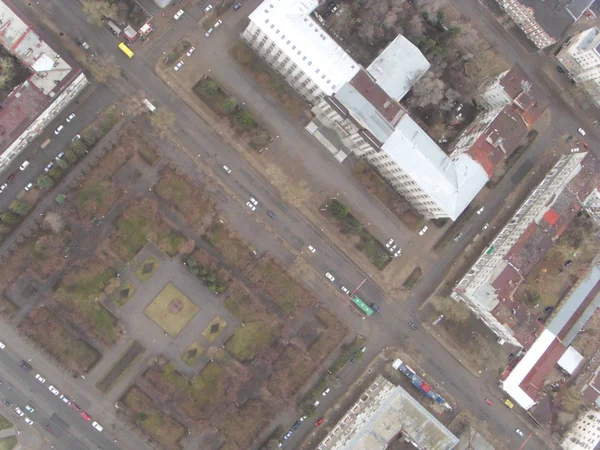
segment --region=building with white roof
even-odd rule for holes
[[[265,0],[249,15],[250,23],[241,36],[270,66],[284,77],[292,87],[308,100],[312,101],[325,95],[332,95],[345,83],[351,80],[361,68],[323,29],[309,14],[319,5],[318,0]]]

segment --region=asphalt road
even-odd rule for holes
[[[29,372],[20,366],[20,357],[13,354],[8,345],[5,349],[0,351],[0,366],[2,370],[3,383],[0,387],[0,396],[11,403],[10,407],[4,404],[0,404],[2,414],[7,416],[15,424],[15,428],[28,432],[28,427],[34,427],[36,431],[43,435],[58,449],[74,450],[89,449],[118,449],[106,430],[99,432],[93,428],[91,422],[87,422],[67,404],[63,403],[58,396],[52,394],[48,388],[54,381],[48,377],[43,385],[34,378],[37,373],[34,366]],[[27,416],[34,421],[34,425],[28,425],[15,411],[15,407],[19,407]],[[35,409],[33,413],[25,411],[25,405],[30,405]],[[69,392],[62,393],[69,397]]]
[[[307,253],[306,245],[310,244],[317,248],[316,255],[307,255],[307,260],[319,273],[332,272],[336,278],[335,285],[338,289],[342,284],[352,290],[369,276],[326,239],[324,235],[293,208],[281,201],[266,179],[252,169],[238,153],[225,146],[219,136],[179,99],[154,73],[154,59],[139,57],[129,60],[116,49],[117,40],[106,30],[88,25],[76,1],[70,0],[66,5],[53,2],[46,4],[51,18],[74,37],[83,38],[99,49],[115,55],[126,76],[120,83],[133,94],[143,89],[157,104],[167,106],[177,114],[177,121],[173,132],[185,147],[194,149],[219,174],[226,185],[245,203],[250,195],[259,200],[259,208],[252,215],[259,216],[297,251]],[[406,303],[392,304],[372,282],[365,283],[358,294],[368,302],[375,302],[382,306],[383,313],[369,320],[361,321],[347,303],[336,300],[326,300],[340,315],[358,327],[369,339],[367,359],[387,345],[403,347],[407,343],[418,349],[424,357],[421,365],[436,381],[441,382],[458,403],[489,423],[500,437],[504,435],[508,448],[518,448],[523,442],[513,431],[517,428],[526,428],[517,416],[497,403],[490,408],[482,401],[496,392],[481,379],[474,378],[452,356],[427,334],[420,330],[412,331],[406,326],[409,320],[415,321],[417,309],[433,291],[467,244],[480,230],[482,225],[504,205],[504,200],[515,187],[512,175],[524,164],[534,163],[561,133],[575,134],[580,122],[561,110],[560,105],[552,103],[554,117],[558,117],[558,122],[539,138],[523,160],[512,169],[485,204],[486,211],[464,227],[464,239],[459,244],[452,244],[426,272],[426,282],[419,283]],[[179,23],[172,33],[175,37],[186,34],[196,26],[195,22]],[[187,156],[181,153],[168,155],[180,163],[189,163]],[[531,439],[524,448],[544,448],[538,439]],[[266,210],[274,211],[278,219],[272,220],[264,215]],[[227,175],[220,168],[224,163],[232,169],[232,175]],[[360,373],[361,363],[347,369],[351,373]],[[527,70],[536,64],[519,61]],[[100,98],[94,96],[89,101],[92,108]],[[211,50],[197,48],[196,53]],[[596,149],[598,142],[590,141]],[[325,408],[329,403],[323,402],[321,407]]]

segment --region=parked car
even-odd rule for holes
[[[326,391],[323,391],[322,396],[326,396],[331,390],[331,387],[330,389],[329,387],[324,390]]]
[[[59,391],[53,386],[51,384],[48,388],[55,396],[59,395]]]
[[[30,370],[32,367],[29,363],[23,360],[21,360],[21,362],[19,364],[22,368],[26,370]]]
[[[23,162],[20,166],[20,170],[23,171],[28,167],[30,163],[27,160]]]
[[[250,198],[249,196],[249,201],[253,203],[256,206],[258,206],[258,203],[256,199],[251,196]]]
[[[583,136],[587,135],[586,134],[585,130],[582,128],[578,128],[578,132]]]
[[[57,135],[61,132],[64,127],[64,125],[59,125],[59,127],[54,131],[55,135]]]
[[[57,161],[61,159],[65,156],[65,154],[62,150],[55,158],[56,162]]]
[[[177,20],[184,14],[184,10],[180,10],[173,16],[175,20]]]
[[[91,421],[91,417],[84,411],[81,411],[80,415],[83,419],[87,421]]]
[[[27,417],[25,417],[24,421],[29,425],[33,425],[34,422],[29,418]]]
[[[517,428],[516,430],[515,430],[518,435],[522,437],[524,436],[524,434],[521,430]]]
[[[385,247],[389,249],[390,247],[394,242],[394,241],[395,240],[391,239],[386,243]]]
[[[209,28],[205,33],[205,36],[208,37],[212,34],[213,30],[213,28]]]
[[[488,229],[489,228],[489,224],[487,223],[482,227],[482,231],[484,231]]]
[[[29,191],[33,188],[33,182],[32,184],[31,182],[27,184],[24,188],[24,190],[28,192]]]
[[[5,349],[6,346],[5,345],[3,342],[0,342],[0,349]]]
[[[233,6],[233,10],[237,10],[241,8],[242,6],[242,4],[238,2],[239,3],[237,3]]]
[[[410,320],[409,324],[408,324],[411,329],[416,330],[417,330],[417,328],[416,324],[415,324],[411,321]]]
[[[209,5],[204,8],[204,12],[207,13],[213,8],[212,5],[209,4]]]
[[[463,235],[463,234],[461,231],[459,234],[455,236],[454,241],[454,242],[458,242],[462,239]]]
[[[292,436],[293,432],[291,430],[284,436],[284,440],[287,440]]]
[[[191,47],[187,52],[186,54],[189,58],[192,55],[195,50],[195,47]]]
[[[567,144],[568,143],[573,139],[573,136],[571,135],[569,135],[566,140]]]
[[[97,422],[95,420],[92,424],[95,429],[100,432],[103,431],[103,427]]]
[[[271,211],[267,211],[267,215],[272,219],[274,220],[276,219],[276,215],[272,212]]]
[[[31,413],[35,411],[35,410],[31,405],[27,404],[25,407],[26,410]]]
[[[222,167],[223,169],[227,174],[231,174],[232,171],[228,166],[224,165]]]
[[[301,423],[299,420],[295,422],[292,426],[290,430],[295,431],[301,424]]]
[[[344,286],[342,286],[341,289],[345,294],[349,295],[350,293],[350,291]]]
[[[75,113],[71,113],[66,119],[66,122],[69,123],[76,117]]]
[[[380,310],[379,306],[375,303],[371,303],[371,309],[375,312],[379,312]]]
[[[23,417],[25,415],[23,411],[18,407],[17,408],[16,406],[15,411],[20,417]]]
[[[557,71],[562,74],[566,73],[565,72],[565,69],[562,67],[557,65]]]
[[[402,251],[402,248],[399,248],[393,255],[394,259],[395,258],[401,255]]]
[[[256,207],[251,202],[247,202],[246,205],[251,211],[256,211]]]
[[[315,427],[317,427],[321,425],[324,421],[324,418],[320,418],[315,424]]]
[[[52,168],[54,165],[54,163],[53,162],[50,162],[45,166],[44,171],[45,172],[49,172]]]
[[[219,27],[222,23],[222,20],[219,19],[213,26],[213,29],[215,29]]]
[[[308,245],[309,252],[310,251],[312,252],[310,253],[315,253],[316,251],[316,250],[312,245]]]
[[[46,379],[39,374],[36,374],[35,377],[35,379],[39,382],[43,384],[44,382],[45,384]]]
[[[580,150],[579,147],[574,147],[576,148],[573,148],[569,151],[572,153],[580,152],[578,151]]]
[[[488,398],[485,398],[485,403],[491,406],[493,406],[493,402]]]
[[[428,228],[429,227],[425,226],[419,231],[419,235],[422,236],[427,232]]]
[[[14,176],[16,175],[12,174],[7,177],[7,181],[5,182],[9,183],[16,177]]]
[[[326,272],[325,276],[331,281],[333,282],[335,281],[335,277],[331,274],[332,273]]]
[[[0,193],[4,191],[8,186],[8,184],[6,183],[4,183],[0,185]]]
[[[320,404],[319,400],[316,400],[313,405],[316,407]]]
[[[180,70],[180,68],[185,64],[183,63],[185,62],[181,61],[174,66],[174,71],[176,71],[176,72]]]
[[[80,408],[75,402],[70,402],[69,405],[71,408],[72,409],[77,412],[81,409]]]
[[[3,403],[8,406],[11,406],[11,402],[6,399],[3,399]]]
[[[80,139],[82,137],[78,134],[76,135],[72,138],[71,142],[74,142]]]
[[[481,206],[476,212],[477,215],[479,215],[484,211],[485,207],[483,206]]]
[[[61,394],[60,397],[60,399],[63,403],[68,404],[70,403],[69,399],[65,396]]]

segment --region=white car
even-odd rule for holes
[[[98,422],[94,421],[92,424],[95,429],[100,432],[104,429],[103,428]]]
[[[312,253],[316,253],[316,249],[311,245],[308,245],[309,252],[310,250],[311,252]]]
[[[175,20],[177,20],[184,14],[184,10],[180,10],[173,16]]]
[[[578,151],[580,150],[579,147],[575,147],[577,148],[573,148],[569,151],[572,153],[580,152]]]
[[[36,373],[35,378],[38,382],[42,383],[42,384],[46,382],[46,379],[39,374],[37,374]]]
[[[427,232],[428,228],[429,227],[425,226],[419,231],[419,235],[422,236]]]
[[[8,186],[8,184],[6,183],[2,183],[4,184],[0,185],[0,193],[4,191]]]
[[[69,123],[76,117],[75,113],[71,113],[66,119],[66,122]]]
[[[65,154],[62,150],[55,158],[56,162],[57,161],[61,159],[65,156]]]
[[[187,52],[186,54],[189,58],[192,55],[195,50],[195,47],[191,47]]]
[[[30,163],[27,160],[23,162],[20,166],[20,170],[23,171],[28,167]]]
[[[69,399],[65,396],[61,394],[60,397],[61,401],[66,404],[69,404],[70,403]]]
[[[330,281],[334,282],[335,281],[335,277],[330,273],[328,272],[327,271],[326,276]]]
[[[477,215],[479,215],[484,211],[485,207],[483,206],[481,206],[476,212]]]
[[[229,167],[225,165],[221,167],[223,168],[223,169],[227,174],[231,174],[232,170],[229,168],[227,168]]]
[[[316,400],[313,405],[316,407],[320,404],[319,400]]]
[[[246,205],[251,211],[256,211],[256,207],[250,202],[247,202]]]
[[[52,168],[55,165],[51,162],[50,162],[45,166],[44,171],[45,172],[49,172]]]
[[[29,425],[33,425],[34,422],[29,418],[27,417],[25,417],[24,421]]]
[[[395,242],[393,241],[395,240],[391,239],[386,243],[385,247],[386,245],[386,248],[390,248],[390,246]]]
[[[5,344],[2,342],[0,342],[0,349],[5,349]]]
[[[325,396],[330,392],[331,388],[327,388],[324,392],[323,390],[322,396]]]
[[[55,395],[59,395],[59,391],[53,386],[51,384],[48,388],[50,391],[51,392]]]
[[[519,429],[517,429],[515,430],[518,435],[522,437],[524,436],[524,433]]]
[[[25,415],[23,411],[18,407],[17,408],[16,406],[15,411],[20,417],[23,417]]]
[[[24,189],[26,192],[30,191],[33,187],[33,182],[32,184],[31,182],[27,184],[24,188]]]
[[[587,135],[586,134],[585,130],[582,128],[578,128],[578,132],[583,136]]]
[[[174,71],[176,71],[176,72],[180,70],[180,68],[185,64],[183,63],[185,62],[181,61],[174,66]]]
[[[35,410],[31,405],[27,404],[25,407],[25,408],[29,413],[33,413]]]
[[[342,286],[341,289],[345,294],[349,295],[350,293],[350,291],[344,286]]]
[[[213,30],[213,28],[211,28],[207,30],[205,34],[206,37],[208,37],[212,34]]]
[[[209,4],[209,5],[205,7],[204,12],[207,13],[213,8],[212,5]]]
[[[213,29],[215,29],[219,27],[222,23],[222,20],[218,20],[213,26]]]
[[[258,204],[257,200],[252,197],[250,197],[249,200],[251,202],[255,205],[258,206]]]
[[[401,255],[402,251],[402,250],[400,247],[393,255],[394,259],[395,258]]]
[[[71,142],[74,142],[82,138],[81,137],[78,133],[77,135],[76,135],[72,138]]]
[[[65,126],[61,125],[55,130],[55,133],[54,131],[55,135],[58,135],[64,127]]]
[[[487,223],[482,227],[482,231],[484,231],[488,229],[489,228],[489,224]]]
[[[398,248],[397,244],[394,244],[388,249],[390,253],[394,253],[394,251]]]

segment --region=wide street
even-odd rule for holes
[[[306,260],[321,274],[330,270],[336,277],[336,286],[344,285],[352,289],[370,276],[326,238],[320,230],[297,210],[283,202],[266,179],[250,167],[241,155],[224,144],[222,138],[154,74],[155,58],[146,55],[159,55],[182,37],[197,28],[194,20],[180,20],[169,33],[169,37],[149,52],[145,50],[129,61],[116,47],[117,39],[106,30],[87,24],[77,1],[70,0],[65,2],[54,1],[43,5],[48,16],[73,38],[78,37],[92,43],[97,50],[114,54],[126,75],[118,83],[132,95],[142,89],[158,106],[166,106],[176,113],[177,119],[173,134],[187,148],[197,153],[229,189],[245,202],[250,194],[260,201],[259,215],[268,209],[277,213],[277,220],[270,223],[270,227],[298,253],[309,243],[317,248],[317,254]],[[516,185],[511,176],[524,165],[534,163],[558,136],[574,133],[580,122],[565,110],[558,100],[551,100],[553,124],[536,142],[525,156],[505,177],[485,203],[486,212],[464,226],[463,232],[465,236],[460,243],[451,245],[434,263],[423,264],[426,281],[417,285],[407,301],[399,304],[387,298],[373,282],[366,282],[358,293],[365,301],[379,303],[384,313],[364,321],[338,296],[327,295],[327,302],[359,332],[369,337],[367,356],[373,356],[386,346],[410,347],[419,351],[422,368],[436,381],[443,382],[446,389],[462,408],[468,408],[476,416],[493,426],[497,434],[506,438],[507,448],[519,448],[523,441],[513,432],[517,428],[527,428],[515,414],[497,402],[491,408],[484,403],[484,397],[499,395],[482,379],[475,378],[432,338],[422,330],[412,331],[407,326],[408,321],[416,319],[416,311],[435,289],[469,242],[500,208],[505,207],[504,200]],[[353,209],[360,210],[362,215],[374,218],[374,233],[381,239],[391,236],[407,236],[407,231],[397,220],[363,194],[353,197]],[[344,172],[328,153],[314,142],[309,148],[301,148],[309,155],[304,158],[305,164],[320,164],[320,169],[343,181]],[[86,119],[111,101],[100,86],[81,106],[82,112],[77,112],[82,127]],[[514,57],[511,61],[518,60],[528,72],[536,69],[535,54],[531,59],[510,47]],[[299,124],[280,131],[282,141],[296,139],[300,135]],[[214,53],[226,51],[226,47],[212,48],[208,46],[196,50],[198,57],[211,58]],[[190,164],[188,155],[174,152],[170,157],[178,162]],[[53,155],[59,151],[61,142],[57,138],[48,148],[48,154]],[[340,188],[346,192],[357,190],[352,179],[348,179]],[[538,439],[530,439],[525,448],[545,448]],[[245,83],[239,73],[232,72],[230,83]],[[478,28],[487,11],[479,11],[479,17],[474,17],[474,26]],[[225,163],[233,170],[230,176],[218,169]],[[365,364],[355,364],[349,371],[359,374]],[[64,376],[61,384],[66,387],[74,381]],[[99,397],[99,392],[89,390],[88,397]],[[473,0],[461,0],[460,4],[479,4]],[[596,150],[600,148],[595,140],[588,140]],[[26,13],[28,3],[18,3]],[[498,48],[501,52],[508,43],[504,42]],[[24,186],[24,178],[14,189]],[[36,170],[44,166],[41,158]],[[45,134],[49,135],[54,131],[49,127]],[[246,13],[253,7],[248,3]],[[290,120],[280,116],[279,121]],[[155,45],[150,41],[146,47]],[[64,139],[72,137],[70,132]]]

